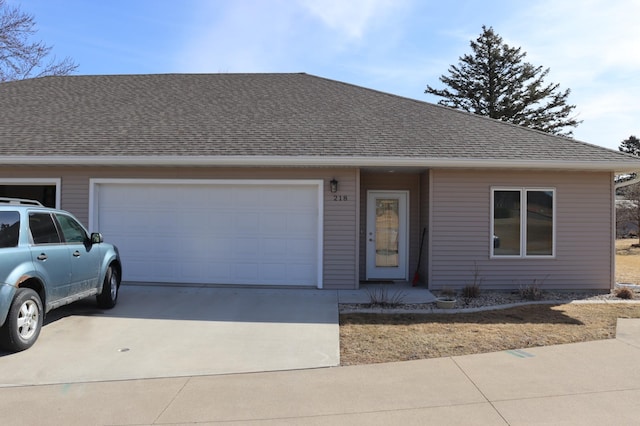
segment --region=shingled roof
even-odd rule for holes
[[[15,164],[204,164],[252,165],[277,163],[284,165],[405,165],[429,167],[530,167],[591,169],[620,171],[640,169],[640,159],[611,150],[435,105],[306,74],[198,74],[108,75],[49,77],[0,84],[0,163]]]

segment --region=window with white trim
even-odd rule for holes
[[[492,212],[491,229],[492,234],[491,257],[555,257],[555,189],[547,188],[491,188],[492,201],[491,208]]]

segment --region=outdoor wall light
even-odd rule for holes
[[[330,192],[332,193],[336,193],[338,190],[338,181],[334,178],[329,182],[330,184]]]

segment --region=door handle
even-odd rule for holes
[[[81,254],[77,249],[73,254],[74,257],[80,257],[81,255]]]
[[[37,255],[37,259],[43,261],[48,259],[48,257],[45,253],[41,253],[38,257]]]

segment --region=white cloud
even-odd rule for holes
[[[625,135],[623,139],[637,130],[640,105],[636,100],[640,98],[640,82],[637,78],[640,73],[640,57],[638,51],[640,44],[640,34],[637,30],[637,18],[640,14],[640,2],[621,0],[584,0],[578,5],[572,2],[546,0],[540,1],[512,16],[495,29],[502,35],[509,34],[504,40],[512,46],[521,46],[527,54],[527,60],[536,65],[550,68],[549,82],[560,83],[561,89],[571,88],[572,92],[569,101],[577,106],[576,110],[584,121],[575,131],[576,138],[614,148],[620,144],[619,135]]]
[[[393,28],[389,28],[401,14],[407,0],[324,0],[320,1],[300,0],[296,1],[280,0],[259,1],[243,0],[215,2],[202,1],[196,14],[198,18],[186,36],[184,49],[178,53],[174,61],[181,71],[194,72],[276,72],[299,71],[311,72],[339,63],[338,55],[350,55],[349,58],[355,58],[357,52],[368,51],[373,45],[369,36],[379,37],[382,31],[387,38],[393,38]]]
[[[198,17],[185,38],[185,46],[174,61],[181,70],[189,72],[267,72],[274,71],[286,64],[283,46],[288,45],[289,53],[295,49],[295,43],[290,40],[296,29],[296,5],[286,1],[255,2],[244,0],[237,0],[232,2],[202,2],[197,13]]]
[[[513,20],[512,38],[520,39],[527,44],[526,48],[532,61],[539,62],[538,59],[551,62],[552,72],[569,76],[577,74],[579,82],[586,81],[610,70],[622,71],[640,69],[640,57],[637,53],[639,38],[636,19],[640,14],[640,2],[632,2],[621,0],[585,0],[578,7],[570,2],[560,2],[556,0],[546,0],[524,11]]]
[[[343,34],[352,39],[361,39],[372,22],[385,17],[394,9],[400,6],[401,2],[397,0],[325,0],[321,1],[315,0],[302,0],[302,5],[313,15],[321,20],[326,26]]]

